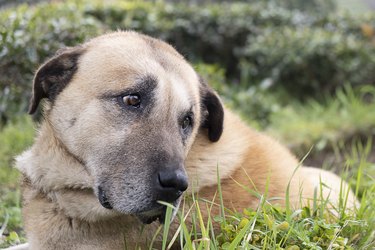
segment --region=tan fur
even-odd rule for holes
[[[85,51],[78,61],[78,69],[69,83],[53,102],[47,102],[45,108],[45,121],[41,124],[39,132],[32,148],[17,158],[17,167],[23,174],[23,212],[25,228],[31,249],[123,249],[126,245],[130,250],[137,246],[146,246],[153,236],[158,223],[145,226],[141,237],[140,232],[144,225],[130,213],[124,212],[133,209],[132,200],[124,201],[121,195],[112,202],[123,204],[116,209],[108,210],[98,202],[96,187],[103,176],[114,182],[123,181],[124,168],[133,166],[115,164],[106,170],[103,165],[114,159],[120,158],[129,153],[120,151],[125,138],[132,137],[131,141],[147,154],[157,150],[172,152],[178,147],[180,156],[185,157],[185,167],[190,182],[188,192],[198,192],[201,198],[212,200],[217,188],[217,168],[219,169],[225,205],[229,208],[240,210],[247,207],[256,208],[260,200],[241,187],[238,182],[264,194],[268,182],[268,198],[279,197],[278,203],[285,204],[285,192],[290,179],[291,205],[298,207],[312,198],[320,179],[333,190],[325,189],[323,194],[334,203],[338,200],[341,179],[334,174],[318,169],[302,167],[293,175],[299,162],[287,149],[272,139],[246,126],[230,111],[224,108],[224,130],[218,142],[211,142],[207,136],[207,129],[196,126],[203,121],[201,109],[202,103],[200,96],[201,87],[197,75],[189,64],[170,46],[163,42],[132,32],[117,32],[94,39],[78,48]],[[140,76],[153,73],[158,78],[151,124],[139,124],[136,120],[123,127],[120,120],[115,120],[122,114],[112,107],[112,102],[102,100],[109,94],[120,92],[125,88],[131,88]],[[177,133],[172,128],[179,112],[192,104],[196,124],[184,146],[178,146]],[[129,179],[140,185],[135,188],[151,190],[148,183],[142,180],[147,177],[136,172]],[[357,201],[351,192],[348,203],[352,205]],[[131,159],[129,165],[138,164],[137,159]],[[148,194],[140,194],[139,202]],[[219,209],[216,205],[213,212],[218,213]],[[131,137],[138,132],[140,136]],[[140,165],[136,168],[149,167]],[[302,192],[303,201],[299,200]],[[114,153],[106,155],[100,156],[104,153]],[[38,90],[34,88],[34,96]]]
[[[333,173],[321,169],[300,166],[299,161],[283,146],[273,139],[246,126],[230,111],[226,110],[225,128],[221,140],[213,145],[202,134],[198,135],[186,163],[186,167],[190,177],[194,175],[192,186],[195,190],[199,190],[199,197],[211,201],[217,191],[216,171],[218,167],[220,173],[222,190],[225,206],[234,211],[240,211],[249,207],[255,209],[261,200],[240,185],[253,189],[258,194],[263,194],[267,191],[267,198],[280,205],[285,205],[287,187],[290,180],[290,200],[292,207],[297,208],[308,204],[313,200],[315,188],[319,199],[322,190],[322,199],[329,199],[332,207],[337,207],[340,196],[340,187],[345,196],[349,186]],[[353,207],[357,201],[352,192],[349,192],[348,201],[348,206]],[[219,205],[219,198],[217,194],[215,202]],[[219,208],[214,206],[213,211],[219,212]]]

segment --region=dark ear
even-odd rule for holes
[[[52,103],[57,95],[65,88],[72,78],[78,67],[77,66],[79,56],[83,53],[83,49],[80,47],[75,47],[73,48],[68,48],[58,51],[54,57],[50,59],[39,68],[35,75],[33,83],[33,90],[28,113],[30,114],[34,114],[42,98],[48,98]]]
[[[218,96],[210,86],[200,77],[200,88],[202,107],[202,121],[201,126],[208,129],[208,136],[209,140],[213,142],[217,142],[220,138],[222,134],[223,130],[224,112],[223,106]]]

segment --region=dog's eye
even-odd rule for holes
[[[185,116],[183,122],[182,120],[181,128],[185,131],[191,126],[192,122],[192,120],[190,116]]]
[[[139,95],[137,94],[132,94],[124,96],[122,98],[123,103],[128,106],[132,106],[138,108],[139,108],[141,103],[141,99]]]

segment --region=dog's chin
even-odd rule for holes
[[[160,222],[158,223],[164,224],[165,222],[167,206],[162,206],[161,207],[144,212],[136,214],[137,218],[143,223],[146,224],[150,224],[153,222],[158,220]],[[174,202],[173,205],[174,207],[170,221],[171,220],[172,221],[176,215],[181,201],[181,198],[180,198]]]
[[[161,208],[141,213],[136,214],[136,216],[142,223],[146,224],[150,224],[153,222],[158,220],[160,223],[164,223],[165,219],[166,212],[166,208],[164,207]]]

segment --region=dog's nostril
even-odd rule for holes
[[[183,171],[163,170],[158,173],[159,182],[162,188],[169,188],[173,189],[177,191],[184,192],[188,187],[188,180],[186,175]]]
[[[113,208],[109,202],[107,197],[104,191],[100,185],[98,188],[98,197],[101,204],[104,208],[111,209]]]

